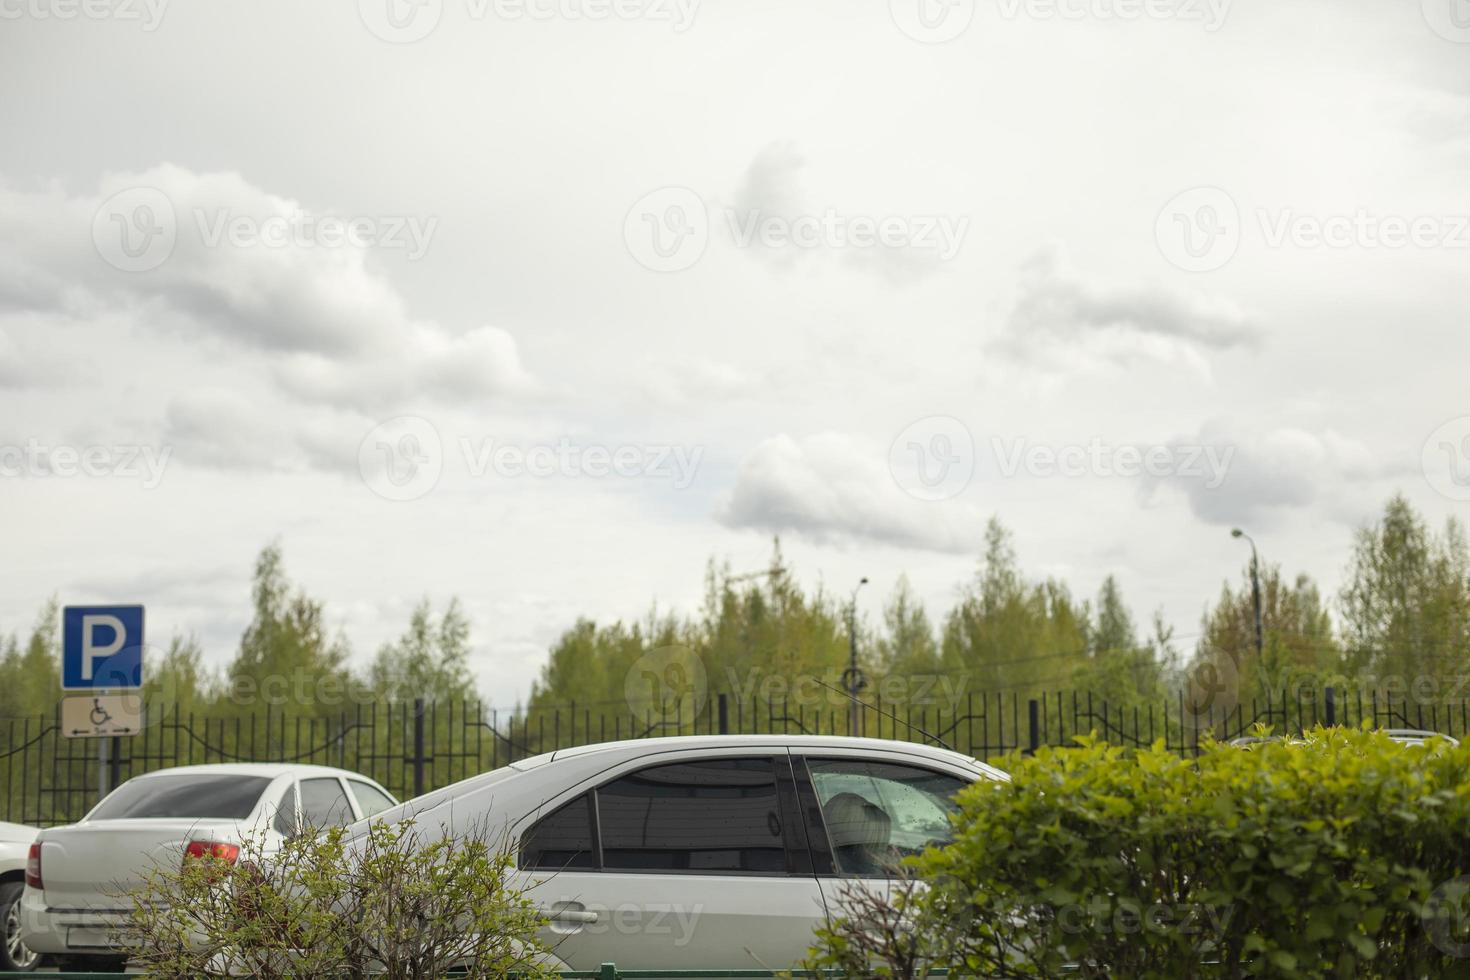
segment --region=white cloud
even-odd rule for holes
[[[867,275],[875,275],[893,285],[903,286],[930,275],[960,252],[970,225],[967,216],[907,213],[904,209],[877,208],[860,200],[819,200],[804,189],[800,175],[809,162],[792,141],[767,144],[750,162],[730,206],[714,215],[717,233],[729,235],[747,254],[761,258],[773,268],[787,272],[799,264],[826,263]],[[889,221],[898,221],[904,243],[868,242],[875,232],[856,234],[855,229]],[[764,229],[770,227],[775,237],[767,242]]]
[[[18,387],[27,384],[29,373],[14,342],[3,329],[0,329],[0,387]]]
[[[1147,481],[1143,493],[1150,500],[1162,484],[1184,494],[1194,515],[1210,524],[1275,526],[1295,514],[1336,514],[1344,512],[1344,499],[1362,499],[1361,487],[1394,475],[1395,470],[1377,461],[1367,445],[1329,429],[1314,432],[1292,426],[1253,430],[1212,421],[1195,436],[1173,440],[1170,444],[1178,453],[1188,447],[1207,446],[1229,456],[1229,467],[1218,487],[1187,475],[1174,475],[1163,481]]]
[[[723,403],[733,399],[753,396],[768,390],[773,381],[741,367],[704,357],[673,356],[648,359],[639,371],[643,391],[651,401],[662,406],[681,407],[703,402],[717,401]]]
[[[1122,286],[1088,281],[1071,270],[1061,249],[1051,245],[1033,254],[1021,267],[1017,297],[995,349],[1015,359],[1063,364],[1077,369],[1101,362],[1122,366],[1141,360],[1182,365],[1208,377],[1210,354],[1237,348],[1256,348],[1261,333],[1250,317],[1235,304],[1216,296],[1172,290],[1157,286]]]
[[[955,501],[931,502],[911,497],[900,489],[887,467],[888,449],[840,433],[824,433],[798,440],[784,434],[762,441],[740,464],[734,488],[717,517],[724,525],[773,533],[793,532],[818,542],[847,545],[879,543],[920,550],[961,553],[975,550],[984,520],[968,506]]]
[[[172,450],[175,460],[184,465],[243,471],[300,472],[314,468],[346,473],[356,472],[358,445],[366,430],[360,417],[313,406],[265,406],[241,392],[223,389],[203,389],[182,393],[168,402],[161,441]]]
[[[768,144],[749,163],[733,204],[742,215],[754,212],[786,216],[798,214],[803,206],[803,195],[798,176],[807,162],[791,141]]]
[[[502,329],[486,325],[454,337],[434,326],[420,323],[407,328],[404,344],[395,352],[387,349],[348,361],[316,353],[298,353],[281,360],[275,373],[283,388],[304,400],[380,412],[410,399],[453,405],[473,404],[498,397],[536,392],[537,384],[521,363],[514,338]]]
[[[174,398],[167,408],[163,438],[166,444],[174,446],[181,458],[190,462],[227,468],[256,469],[297,469],[293,456],[293,444],[287,433],[266,421],[256,404],[241,393],[217,389],[186,393]]]
[[[0,308],[93,315],[123,307],[161,331],[273,356],[281,385],[297,398],[379,413],[409,395],[441,404],[462,404],[532,390],[535,386],[508,331],[485,325],[459,334],[438,323],[412,319],[398,290],[372,267],[374,240],[427,247],[434,217],[398,215],[334,215],[264,191],[234,173],[198,173],[164,163],[143,172],[107,174],[95,195],[68,196],[55,187],[28,194],[0,185],[0,268],[10,272]],[[108,213],[115,195],[149,187],[148,220],[175,233],[173,248],[153,269],[121,271],[104,262],[110,233],[129,234],[133,212]],[[339,222],[363,221],[356,239],[335,233]],[[104,219],[122,218],[121,223],[101,220],[98,242],[92,236],[99,208]]]

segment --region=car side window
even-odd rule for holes
[[[519,866],[526,869],[556,870],[571,869],[588,870],[596,867],[593,837],[593,826],[589,794],[583,794],[544,817],[530,828],[522,837]]]
[[[358,780],[348,779],[348,784],[358,804],[364,818],[374,816],[396,805],[394,800],[373,786]]]
[[[303,827],[315,830],[338,826],[344,826],[354,819],[353,811],[339,780],[332,776],[301,780],[299,786]]]
[[[297,791],[295,783],[289,786],[279,802],[273,820],[273,826],[276,831],[288,837],[295,835],[297,831]]]
[[[783,873],[787,870],[785,837],[773,761],[769,758],[721,758],[669,764],[642,769],[596,789],[596,803],[604,870],[610,871],[646,871],[724,873]]]
[[[941,846],[953,839],[949,817],[958,808],[952,797],[968,783],[963,779],[914,766],[858,759],[809,759],[808,768],[820,806],[829,844],[841,874],[860,876],[891,876],[904,857],[918,854],[930,846]]]

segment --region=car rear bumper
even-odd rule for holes
[[[128,912],[118,909],[68,909],[47,907],[42,893],[28,886],[22,895],[20,910],[22,938],[27,947],[38,952],[52,954],[106,954],[119,950],[120,931],[128,922]]]

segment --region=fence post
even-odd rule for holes
[[[414,705],[413,755],[412,759],[414,771],[413,780],[415,797],[420,796],[424,793],[424,779],[425,745],[424,720],[425,704],[423,698],[415,698]]]
[[[1039,701],[1031,698],[1028,702],[1028,755],[1034,755],[1040,745],[1039,714]]]
[[[1327,727],[1333,727],[1336,723],[1336,716],[1335,689],[1329,685],[1324,691],[1325,699],[1324,711],[1325,723]]]
[[[599,980],[619,980],[618,971],[614,963],[603,963],[600,968],[599,975]]]
[[[729,732],[728,694],[721,692],[718,696],[718,733],[726,736]]]

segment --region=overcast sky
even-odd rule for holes
[[[873,619],[902,572],[937,614],[974,570],[985,519],[995,513],[1014,531],[1023,563],[1088,595],[1112,572],[1141,620],[1159,608],[1189,644],[1205,605],[1248,556],[1227,530],[1245,525],[1268,559],[1337,589],[1353,529],[1400,490],[1437,522],[1468,507],[1470,474],[1470,2],[1271,2],[1248,0],[364,0],[360,3],[0,0],[0,631],[26,630],[44,601],[146,603],[152,645],[192,631],[221,664],[239,643],[253,558],[271,540],[363,659],[402,628],[415,601],[461,597],[474,623],[475,670],[496,705],[524,697],[549,645],[580,613],[602,620],[697,607],[706,558],[760,570],[778,532],[803,582],[845,592],[865,574],[864,614]]]

